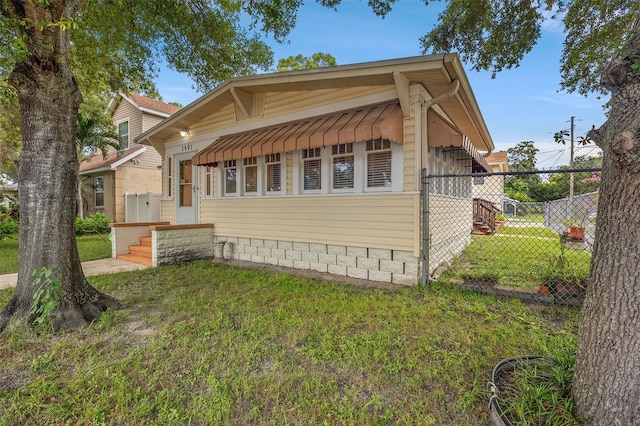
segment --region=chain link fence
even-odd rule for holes
[[[451,284],[488,294],[509,296],[536,302],[581,305],[588,282],[592,248],[596,225],[598,196],[594,186],[582,185],[574,192],[568,186],[570,174],[574,172],[578,183],[581,176],[591,176],[596,169],[558,170],[538,172],[488,173],[461,175],[423,175],[423,194],[430,194],[425,201],[423,218],[425,225],[424,244],[427,248],[424,267],[430,276]],[[505,187],[523,191],[555,191],[556,199],[546,202],[519,202],[505,195]],[[569,197],[568,194],[587,190],[591,191]]]

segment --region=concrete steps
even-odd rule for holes
[[[140,244],[136,245],[129,245],[129,253],[117,255],[117,259],[123,260],[148,266],[152,266],[152,257],[151,236],[145,236],[139,238]]]

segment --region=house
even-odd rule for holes
[[[428,167],[443,172],[463,174],[491,169],[479,151],[489,152],[495,148],[457,54],[416,57],[230,79],[137,138],[137,142],[153,146],[163,158],[162,224],[138,228],[116,224],[113,230],[114,257],[137,249],[133,240],[140,234],[149,253],[149,264],[158,265],[184,259],[211,257],[216,246],[226,258],[312,270],[365,279],[411,285],[421,280],[421,270],[432,271],[438,264],[427,262],[430,243],[461,250],[470,240],[472,209],[470,176],[462,189],[443,188],[431,192],[429,199],[440,197],[460,206],[469,220],[450,224],[442,236],[434,231],[430,239],[423,235],[422,169]],[[432,230],[439,230],[438,223],[429,225]]]
[[[17,205],[18,201],[18,184],[5,184],[0,186],[0,206],[4,207],[8,209],[13,207],[13,206]]]
[[[161,157],[153,147],[136,143],[134,139],[180,109],[179,107],[148,98],[140,95],[119,93],[110,102],[107,113],[114,121],[120,145],[120,149],[110,148],[107,157],[100,153],[90,156],[79,163],[79,173],[82,186],[82,215],[87,216],[97,212],[104,213],[113,221],[120,222],[125,221],[125,194],[134,194],[161,193],[162,187]]]

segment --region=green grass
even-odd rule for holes
[[[504,286],[526,288],[536,288],[546,281],[561,254],[560,236],[547,228],[539,227],[517,227],[503,226],[496,235],[484,236],[473,236],[471,245],[465,248],[463,255],[454,261],[451,268],[445,273],[445,278],[479,280],[490,279],[496,281],[498,285]],[[565,253],[567,264],[567,269],[566,273],[584,279],[588,278],[591,256],[589,252],[576,249],[567,249]]]
[[[516,300],[498,299],[436,284],[425,290],[416,288],[374,289],[302,278],[260,269],[250,270],[202,261],[90,278],[95,286],[123,301],[123,310],[105,313],[99,321],[79,333],[27,336],[17,330],[0,337],[0,425],[35,424],[131,425],[154,424],[160,425],[265,424],[440,425],[444,424],[487,425],[486,406],[489,396],[485,385],[497,360],[517,354],[540,353],[574,347],[578,310],[566,308],[531,308]],[[0,291],[0,305],[6,303],[13,289]]]
[[[81,261],[85,261],[101,259],[111,257],[111,243],[106,235],[85,235],[76,237]],[[18,235],[12,235],[7,238],[0,240],[0,274],[14,273],[18,271]]]

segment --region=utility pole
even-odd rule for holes
[[[569,166],[572,171],[574,167],[574,123],[575,117],[571,115],[570,124],[570,161]],[[574,193],[574,176],[573,172],[570,172],[570,176],[569,195],[570,199],[573,199]]]

